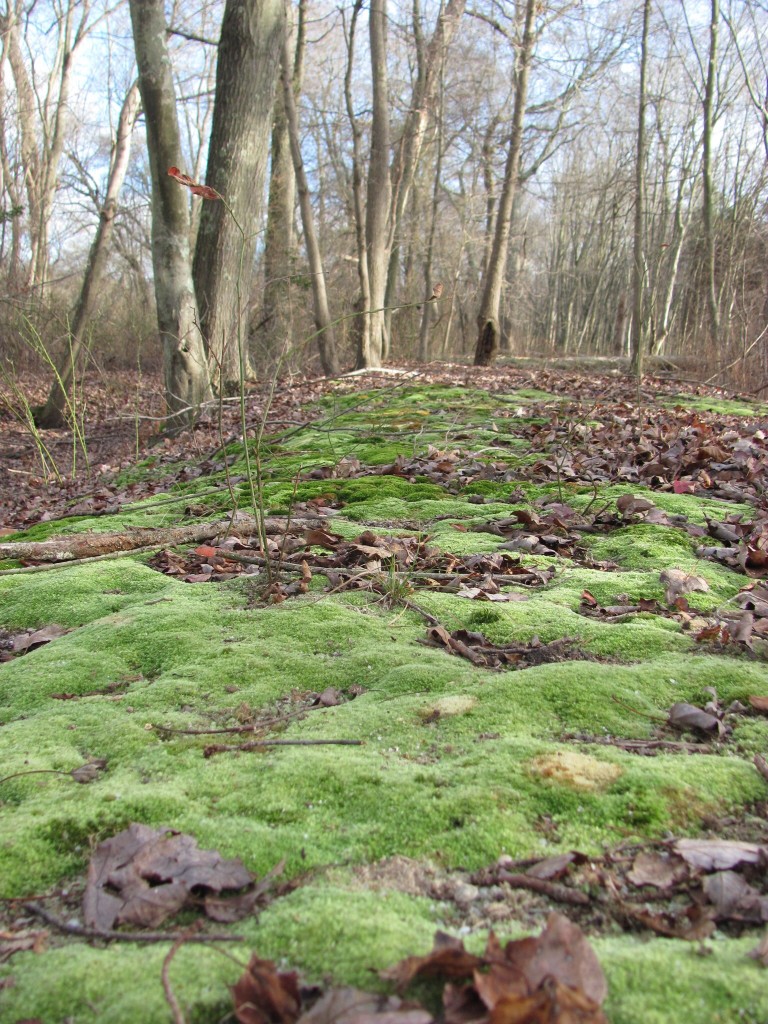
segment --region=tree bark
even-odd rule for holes
[[[283,101],[294,172],[298,188],[301,215],[312,286],[314,317],[319,351],[324,373],[329,376],[339,375],[339,364],[329,306],[322,257],[315,227],[310,191],[301,153],[298,118],[295,100],[290,47],[287,39],[283,48],[282,71]]]
[[[69,389],[77,369],[88,323],[96,302],[97,290],[102,278],[115,219],[118,209],[118,200],[129,162],[131,138],[140,105],[139,83],[134,83],[125,98],[120,115],[110,165],[105,196],[99,215],[99,223],[90,249],[80,293],[71,317],[67,350],[56,366],[56,377],[45,404],[35,418],[37,426],[45,429],[65,426]]]
[[[274,364],[293,339],[292,278],[295,270],[296,248],[294,217],[296,183],[285,101],[282,88],[278,88],[274,104],[270,154],[270,173],[264,253],[264,288],[259,324],[253,340],[260,345],[262,357]],[[286,0],[287,25],[284,46],[288,51],[288,64],[292,95],[296,96],[300,90],[305,38],[304,24],[306,0],[300,0],[298,24],[294,40],[290,20],[292,12],[290,0]],[[285,74],[285,52],[281,59],[281,75]]]
[[[369,28],[373,99],[373,107],[366,210],[366,251],[370,293],[368,308],[363,311],[369,320],[369,334],[362,336],[367,345],[359,349],[357,363],[359,368],[381,367],[386,343],[384,310],[388,269],[388,241],[391,188],[389,168],[390,131],[388,96],[387,53],[387,21],[386,0],[369,0]]]
[[[720,9],[719,0],[711,0],[710,13],[708,62],[704,94],[703,159],[702,169],[703,191],[703,220],[706,251],[707,299],[710,321],[710,334],[716,351],[719,352],[721,328],[716,276],[716,244],[714,220],[714,192],[712,176],[712,138],[717,81],[718,44]]]
[[[517,64],[515,97],[509,149],[505,169],[505,175],[497,213],[493,244],[484,281],[483,294],[477,319],[478,331],[474,361],[476,366],[488,366],[492,364],[498,351],[500,340],[499,310],[508,250],[513,206],[518,183],[525,111],[526,107],[529,74],[536,38],[534,23],[538,0],[526,0],[524,19],[523,37]]]
[[[370,320],[366,311],[370,309],[370,284],[368,268],[368,255],[366,245],[366,215],[363,188],[362,132],[354,108],[352,97],[352,83],[355,31],[363,0],[355,0],[346,39],[347,45],[347,59],[344,83],[345,104],[352,134],[352,183],[359,293],[354,306],[360,312],[354,321],[358,368],[364,366],[370,350]]]
[[[433,35],[425,46],[421,35],[419,2],[414,0],[414,32],[417,44],[418,72],[409,109],[393,162],[391,175],[394,191],[393,206],[390,217],[389,259],[385,303],[385,327],[387,343],[389,343],[391,312],[390,308],[394,303],[400,268],[400,232],[419,160],[431,111],[434,107],[441,69],[449,46],[464,13],[467,0],[450,0],[439,14]]]
[[[223,196],[227,203],[206,203],[202,210],[193,265],[194,286],[201,314],[201,325],[208,351],[222,390],[230,393],[252,374],[246,346],[246,314],[258,226],[262,211],[272,114],[284,29],[284,0],[227,0],[222,22],[216,76],[216,94],[207,168],[206,183]]]
[[[145,118],[152,185],[152,252],[158,325],[163,348],[166,403],[172,415],[171,424],[176,426],[193,420],[199,405],[211,396],[209,379],[192,279],[189,245],[189,216],[186,191],[168,174],[168,169],[180,163],[180,141],[172,73],[166,42],[166,25],[163,0],[129,0],[139,77],[139,86]]]
[[[632,277],[633,297],[631,373],[640,380],[643,374],[645,347],[645,327],[644,304],[645,277],[644,240],[646,134],[646,129],[648,40],[651,0],[644,0],[642,30],[635,172],[635,197],[633,240],[633,272]]]

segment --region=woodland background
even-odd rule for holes
[[[669,358],[688,373],[757,392],[768,388],[768,34],[766,0],[445,0],[360,0],[339,4],[318,0],[229,0],[225,3],[145,0],[3,0],[0,22],[0,347],[6,402],[26,369],[47,368],[52,386],[41,424],[67,419],[69,378],[88,366],[152,372],[160,367],[159,320],[168,404],[183,411],[240,378],[308,368],[319,357],[321,372],[413,359],[490,362],[500,355],[631,357],[639,374],[647,357]],[[167,175],[170,165],[213,188],[227,203],[193,194]]]

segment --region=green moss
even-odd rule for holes
[[[768,406],[764,403],[742,399],[729,399],[682,394],[670,399],[662,399],[661,404],[668,407],[709,412],[723,415],[748,417],[755,416],[765,416],[768,412]]]
[[[765,794],[750,757],[766,748],[768,721],[736,716],[733,737],[711,756],[639,758],[598,740],[652,736],[675,701],[703,704],[714,686],[723,705],[764,691],[765,663],[709,653],[668,617],[645,613],[614,624],[578,614],[585,588],[603,605],[664,597],[660,571],[675,566],[707,578],[710,592],[688,595],[692,606],[708,610],[725,603],[744,583],[743,576],[694,556],[697,542],[682,530],[639,523],[584,539],[594,559],[618,562],[619,571],[586,569],[564,558],[528,558],[527,564],[558,569],[544,587],[518,590],[525,600],[493,605],[417,588],[412,599],[449,629],[468,627],[501,644],[574,639],[563,660],[521,670],[490,671],[424,643],[426,627],[421,616],[367,593],[311,594],[278,606],[253,607],[254,580],[190,585],[160,575],[133,557],[0,579],[0,626],[13,630],[59,622],[72,632],[0,668],[0,759],[4,774],[53,768],[64,773],[95,757],[106,757],[107,769],[88,786],[56,774],[25,775],[0,784],[0,895],[18,897],[82,879],[92,845],[134,821],[177,828],[262,874],[282,859],[299,888],[232,930],[245,937],[236,954],[245,961],[251,949],[301,968],[310,979],[376,986],[369,971],[428,948],[449,910],[435,900],[365,889],[353,867],[396,854],[474,870],[506,853],[526,857],[578,848],[592,855],[619,841],[698,833],[702,821],[724,813],[740,814]],[[308,480],[308,470],[354,457],[374,465],[448,444],[510,463],[517,457],[516,423],[502,416],[506,406],[557,400],[537,392],[500,396],[458,388],[413,388],[329,398],[324,422],[268,440],[263,449],[266,506],[276,512],[319,496],[342,506],[331,527],[348,538],[364,530],[425,532],[437,547],[457,554],[497,550],[501,538],[471,528],[508,515],[517,484],[478,480],[457,497],[438,484],[390,475]],[[768,1005],[758,968],[743,955],[753,939],[717,941],[707,961],[666,940],[611,934],[595,939],[612,987],[607,1009],[613,1024],[693,1020],[699,999],[714,1023],[767,1018]],[[67,942],[42,955],[18,954],[0,972],[16,977],[16,987],[0,990],[0,1016],[61,1021],[165,1022],[169,1015],[159,978],[165,949],[121,946],[99,950]],[[191,1023],[224,1017],[236,966],[209,951],[186,946],[174,960],[171,977]],[[235,743],[241,736],[197,736],[167,730],[213,729],[309,706],[305,695],[332,686],[342,691],[344,703],[288,718],[269,738],[359,741],[360,745],[289,746],[203,757],[212,738]],[[178,486],[169,505],[150,498],[115,516],[40,525],[29,536],[138,525],[177,525],[191,496],[204,496],[216,478],[203,477]],[[696,522],[726,517],[737,505],[616,485],[599,489],[599,503],[626,493],[649,493],[658,506]],[[576,751],[610,774],[591,790],[540,768],[558,755]],[[591,487],[564,486],[563,497],[578,508],[595,507]],[[527,503],[558,492],[557,486],[522,485]],[[231,500],[224,488],[205,500],[212,516]],[[249,501],[249,484],[236,484],[241,508]],[[482,506],[466,500],[473,493],[495,499]],[[535,829],[542,818],[554,826],[546,837]]]

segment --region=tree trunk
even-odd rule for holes
[[[388,267],[388,239],[391,187],[389,169],[390,133],[386,52],[387,19],[386,0],[369,0],[369,27],[373,98],[373,107],[366,210],[366,250],[370,291],[369,308],[363,312],[368,316],[370,332],[367,339],[367,351],[361,348],[358,354],[357,366],[361,368],[381,367],[385,346],[385,319],[384,312]]]
[[[70,321],[68,349],[56,365],[56,377],[45,404],[34,419],[40,428],[56,428],[65,426],[69,389],[77,369],[88,323],[96,302],[96,291],[102,279],[115,218],[118,208],[118,200],[129,162],[131,138],[140,103],[138,83],[134,83],[127,94],[121,110],[109,171],[106,191],[95,236],[90,249],[80,293]]]
[[[712,178],[712,136],[717,85],[718,35],[720,13],[719,0],[711,0],[709,33],[710,39],[704,97],[703,158],[702,170],[703,184],[703,221],[706,251],[707,299],[710,321],[710,333],[716,353],[720,351],[720,315],[716,279],[716,245],[714,219],[714,194]]]
[[[422,148],[431,110],[434,106],[439,78],[446,52],[464,13],[467,0],[449,0],[439,15],[433,35],[425,46],[421,35],[419,4],[414,0],[414,33],[416,40],[418,72],[408,112],[393,163],[391,175],[394,191],[393,207],[390,217],[389,260],[385,301],[385,336],[389,342],[391,312],[400,270],[400,231]]]
[[[201,326],[213,367],[224,391],[234,391],[242,380],[252,375],[246,348],[246,309],[249,296],[257,230],[263,206],[262,196],[269,153],[269,136],[284,28],[284,0],[227,0],[222,22],[217,65],[215,102],[207,168],[206,183],[224,197],[226,203],[212,202],[203,205],[193,265],[194,286],[201,314]]]
[[[633,244],[633,286],[632,345],[631,374],[642,379],[645,349],[645,327],[644,304],[645,277],[644,240],[646,135],[646,117],[647,95],[646,84],[648,52],[648,41],[651,0],[644,0],[641,51],[638,115],[635,170],[635,197]]]
[[[282,88],[278,88],[275,98],[270,153],[270,173],[264,253],[264,289],[259,324],[253,340],[258,342],[267,361],[274,364],[293,340],[292,279],[295,269],[296,247],[294,224],[296,184],[285,101]],[[306,0],[300,0],[298,25],[294,48],[289,19],[292,14],[290,0],[286,0],[287,25],[284,47],[288,52],[288,72],[293,98],[299,93],[305,40],[304,23]],[[285,74],[285,54],[281,60],[281,74]]]
[[[339,365],[329,307],[321,253],[316,233],[310,191],[301,153],[298,118],[295,101],[290,48],[287,40],[283,49],[282,72],[283,98],[294,170],[298,189],[301,214],[312,286],[314,318],[321,361],[324,373],[329,376],[339,375]]]
[[[198,323],[198,313],[192,279],[189,245],[189,217],[186,192],[168,173],[168,169],[180,163],[180,141],[172,73],[166,42],[166,26],[163,0],[129,0],[139,76],[139,87],[145,116],[152,185],[152,252],[158,324],[163,347],[166,403],[173,416],[171,422],[175,426],[193,420],[198,406],[211,396],[207,365]]]
[[[360,315],[353,320],[357,354],[357,364],[359,368],[365,366],[370,348],[370,320],[366,311],[370,309],[370,284],[368,268],[368,255],[366,245],[366,215],[363,195],[362,146],[362,131],[355,113],[352,97],[352,80],[355,34],[357,19],[362,8],[362,0],[355,0],[347,36],[347,60],[344,84],[345,104],[352,134],[352,181],[358,278],[360,293],[354,305]]]
[[[493,244],[487,267],[480,309],[477,319],[478,331],[474,361],[476,366],[488,366],[492,364],[498,351],[500,339],[499,310],[507,257],[514,200],[518,182],[525,110],[526,106],[529,72],[536,40],[534,24],[537,5],[537,0],[526,0],[523,35],[516,73],[516,85],[510,143],[505,169],[505,175],[498,207]]]

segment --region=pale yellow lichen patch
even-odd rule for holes
[[[559,751],[554,753],[537,757],[531,763],[531,769],[535,774],[562,784],[585,790],[593,790],[604,789],[619,778],[623,772],[618,764],[598,760],[590,756],[574,751]]]
[[[456,716],[465,714],[475,708],[478,702],[476,697],[469,695],[449,695],[440,698],[421,710],[420,715],[425,718],[435,715],[442,717]]]

